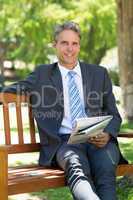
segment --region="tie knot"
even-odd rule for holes
[[[71,70],[71,71],[68,72],[68,76],[72,78],[76,75],[76,72]]]

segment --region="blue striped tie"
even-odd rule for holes
[[[75,121],[77,118],[86,117],[85,111],[81,102],[81,100],[78,88],[77,87],[74,76],[75,76],[76,72],[72,71],[69,71],[68,74],[68,91],[69,99],[70,111],[72,126],[74,129],[75,125]]]

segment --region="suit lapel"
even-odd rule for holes
[[[63,89],[63,85],[60,71],[57,65],[57,62],[53,67],[51,75],[51,77],[50,77],[52,82],[55,87],[57,91],[58,99],[58,100],[62,101],[60,103],[62,104],[60,105],[64,105]]]
[[[85,104],[85,109],[89,108],[88,107],[88,100],[92,90],[93,77],[93,73],[91,69],[90,65],[88,65],[84,63],[81,62],[80,64],[81,68],[81,71],[83,83],[83,89]]]

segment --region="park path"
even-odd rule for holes
[[[31,195],[28,193],[24,194],[14,195],[10,196],[8,200],[49,200],[47,198],[43,197],[44,198],[40,197]]]

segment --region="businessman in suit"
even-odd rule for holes
[[[116,107],[110,79],[105,68],[95,65],[83,63],[78,60],[78,56],[80,49],[80,43],[81,35],[79,27],[75,22],[67,22],[57,26],[54,33],[54,39],[53,46],[56,50],[58,62],[56,63],[38,66],[26,79],[5,89],[6,91],[23,93],[27,92],[31,94],[33,111],[37,124],[40,137],[41,148],[39,162],[43,166],[49,166],[57,164],[65,171],[66,181],[70,189],[75,200],[116,200],[115,181],[116,177],[115,176],[116,168],[119,161],[120,155],[117,143],[117,134],[118,134],[121,122],[121,118]],[[100,132],[97,137],[91,137],[86,143],[76,144],[66,144],[69,138],[73,128],[76,118],[88,116],[98,116],[101,115],[113,115],[112,119],[103,132]],[[77,103],[72,103],[73,98],[74,99],[78,97]],[[75,97],[70,97],[74,92],[75,91]],[[77,105],[72,108],[72,104]]]

